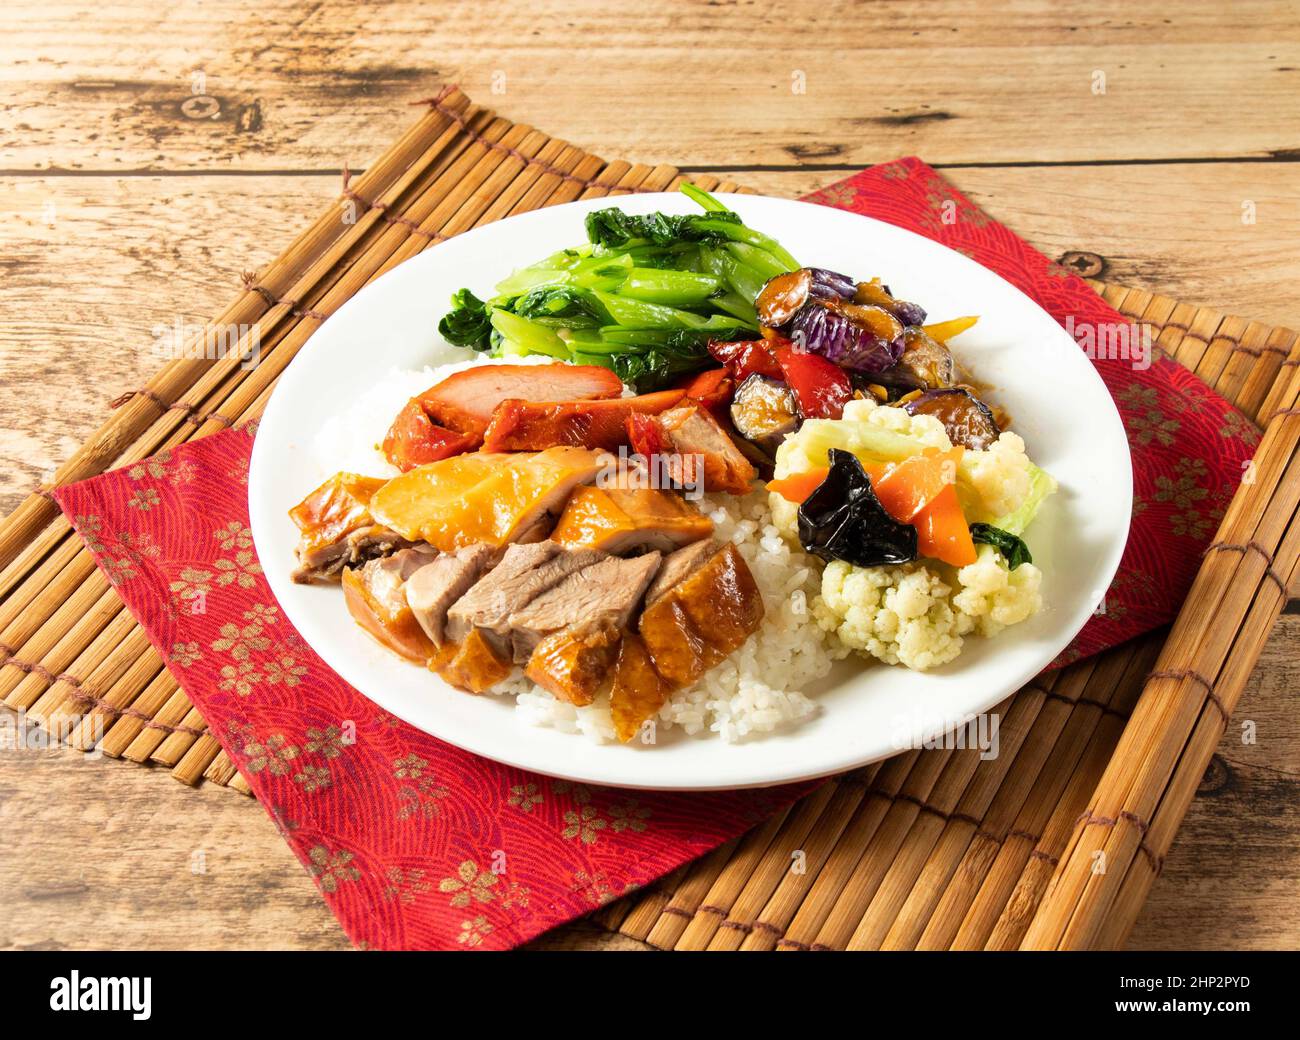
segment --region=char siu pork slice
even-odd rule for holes
[[[742,495],[748,492],[757,472],[714,416],[703,405],[690,400],[655,416],[633,416],[629,418],[629,434],[632,445],[638,453],[648,458],[655,456],[657,465],[665,468],[675,483],[684,486],[703,486],[706,491]]]
[[[440,555],[414,572],[406,581],[404,591],[407,603],[420,626],[435,646],[441,648],[444,643],[444,632],[448,610],[475,583],[491,564],[494,554],[492,547],[482,544],[476,544]]]
[[[683,390],[667,390],[635,397],[579,401],[536,401],[506,400],[496,407],[484,437],[484,451],[535,451],[558,445],[565,445],[612,451],[627,443],[627,417],[633,414],[657,414],[679,403],[685,394]]]
[[[419,400],[430,417],[443,427],[465,434],[481,437],[485,432],[497,406],[509,398],[529,402],[568,402],[578,400],[617,398],[623,393],[623,385],[618,376],[606,367],[556,363],[543,365],[490,365],[476,366],[451,375],[419,396]]]
[[[595,627],[608,627],[620,631],[628,622],[660,564],[661,556],[657,551],[630,558],[607,557],[570,575],[511,614],[507,621],[515,661],[521,664],[528,662],[538,644],[545,636],[562,629],[576,628],[585,631]]]
[[[553,539],[568,548],[590,548],[618,555],[638,550],[653,549],[667,552],[687,543],[708,538],[713,529],[712,522],[678,493],[652,488],[627,488],[587,485],[573,490],[552,534]]]
[[[717,546],[712,540],[706,539],[686,545],[666,557],[646,593],[645,602],[648,607],[668,591],[700,567],[717,550]]]
[[[472,631],[480,630],[503,650],[509,650],[508,623],[510,615],[575,572],[602,559],[602,554],[587,550],[568,552],[550,540],[526,544],[513,544],[506,550],[499,563],[448,609],[444,638],[454,642],[463,642]]]

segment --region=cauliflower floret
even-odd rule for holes
[[[1030,461],[1025,453],[1024,440],[1015,433],[1006,431],[985,451],[967,451],[963,459],[971,482],[987,509],[990,518],[995,519],[1015,511],[1031,492]]]
[[[952,599],[953,606],[973,619],[976,631],[985,636],[995,635],[1007,626],[1026,620],[1041,609],[1041,571],[1032,564],[1023,563],[1012,572],[1000,553],[991,546],[980,546],[976,562],[958,570],[957,579],[961,589]]]
[[[920,671],[948,663],[961,653],[964,635],[991,636],[1041,610],[1041,572],[1031,564],[1023,564],[1012,573],[1001,555],[990,546],[982,546],[976,562],[955,572],[958,591],[933,567],[918,563],[862,568],[838,560],[827,565],[823,573],[821,594],[813,603],[813,613],[822,629],[834,633],[843,646],[866,652],[888,664],[899,664]]]
[[[881,406],[874,398],[868,397],[863,398],[850,400],[844,406],[842,418],[849,421],[866,421],[872,413]]]
[[[768,500],[773,524],[781,535],[797,542],[797,520],[798,504],[792,502],[776,492],[768,492]]]
[[[845,405],[842,418],[849,423],[857,422],[913,437],[921,447],[932,447],[945,450],[952,446],[941,421],[930,415],[911,415],[903,408],[890,405],[881,405],[872,398],[867,397],[850,401]]]
[[[1003,557],[991,546],[980,546],[976,562],[957,570],[935,561],[862,568],[840,561],[829,562],[822,575],[821,592],[810,605],[820,627],[836,636],[835,657],[857,649],[888,663],[924,670],[945,664],[960,655],[965,635],[991,636],[1041,610],[1041,572],[1031,564],[1023,564],[1012,573]],[[824,465],[827,440],[852,452],[864,444],[863,428],[873,427],[908,436],[922,447],[951,448],[942,424],[932,416],[910,416],[905,410],[862,398],[846,404],[842,423],[811,419],[778,448],[775,471],[778,479]],[[971,485],[979,500],[968,515],[978,519],[981,505],[991,520],[1019,509],[1034,487],[1023,439],[1006,431],[986,451],[965,451]],[[768,495],[773,527],[786,539],[798,541],[798,506],[775,492]]]
[[[933,571],[921,565],[888,566],[859,568],[838,560],[827,565],[822,577],[822,593],[814,603],[814,614],[821,628],[835,633],[844,645],[866,651],[884,662],[923,670],[947,663],[959,655],[962,645],[961,631],[970,629],[948,604],[950,589]]]

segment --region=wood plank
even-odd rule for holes
[[[442,4],[435,19],[416,0],[366,7],[363,32],[352,6],[272,0],[95,5],[19,0],[6,6],[7,29],[1,42],[0,168],[89,170],[320,169],[367,162],[412,120],[407,104],[454,80],[476,99],[579,144],[654,163],[868,163],[904,153],[920,153],[933,162],[1042,162],[1294,155],[1300,103],[1300,28],[1284,0],[1234,4],[1229,19],[1217,3],[1180,4],[1176,16],[1139,15],[1123,0],[1091,3],[1085,11],[1065,5],[889,2],[865,10],[847,0],[829,0],[790,19],[788,5],[769,0],[740,6],[679,2],[640,8],[609,0],[577,6],[555,2],[495,6],[489,19],[476,4]],[[1105,93],[1095,92],[1095,75],[1105,74]]]
[[[155,771],[62,749],[4,750],[0,757],[0,890],[6,894],[6,912],[0,919],[0,949],[176,948],[181,949],[343,949],[347,941],[259,804],[211,786],[192,791]],[[1161,878],[1156,883],[1129,942],[1132,949],[1187,949],[1294,948],[1296,926],[1295,892],[1300,883],[1300,725],[1293,704],[1300,673],[1293,649],[1300,636],[1300,616],[1284,616],[1272,635],[1202,791],[1193,803]],[[533,945],[542,949],[641,949],[643,943],[601,935],[585,920],[546,934]],[[1259,742],[1242,746],[1240,722],[1254,720]]]

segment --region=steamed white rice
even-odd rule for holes
[[[812,559],[781,537],[771,520],[766,491],[756,491],[744,497],[706,496],[696,504],[715,522],[715,539],[734,541],[751,568],[767,610],[760,629],[740,648],[691,687],[676,692],[657,717],[657,726],[666,730],[678,727],[691,736],[716,735],[729,743],[770,732],[811,715],[817,708],[802,690],[825,675],[833,665],[826,634],[818,625],[809,606],[820,589],[820,569]],[[454,372],[488,362],[486,358],[418,370],[393,370],[358,397],[353,407],[327,420],[314,441],[313,451],[324,476],[343,470],[374,476],[397,475],[378,449],[389,423],[407,400]],[[492,692],[514,697],[521,722],[582,734],[599,742],[616,740],[607,696],[582,709],[560,701],[518,671]],[[531,357],[490,363],[551,363],[549,358]]]

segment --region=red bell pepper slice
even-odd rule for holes
[[[677,389],[685,391],[685,396],[702,404],[718,418],[724,418],[730,405],[735,385],[726,367],[704,371],[685,378],[677,383]]]
[[[710,354],[727,368],[737,385],[750,375],[757,374],[774,379],[782,379],[782,372],[772,353],[773,348],[782,345],[788,345],[788,341],[783,339],[770,342],[766,340],[748,341],[710,341],[708,348]]]
[[[842,417],[844,406],[853,396],[852,384],[846,372],[825,358],[814,353],[796,351],[790,345],[775,349],[775,357],[782,371],[785,381],[794,392],[803,418],[838,419]]]

